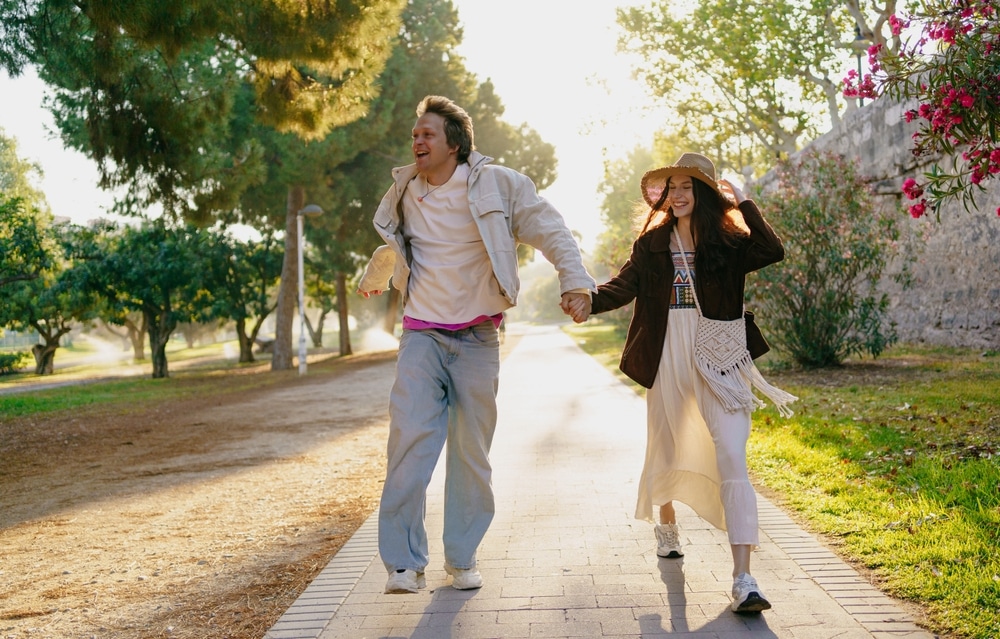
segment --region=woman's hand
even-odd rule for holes
[[[575,323],[581,323],[585,321],[589,318],[591,310],[591,299],[589,294],[583,293],[567,292],[562,295],[560,305],[564,313],[570,316]]]
[[[737,205],[747,199],[740,188],[728,180],[724,179],[720,179],[718,182],[720,189],[724,195],[730,196]]]

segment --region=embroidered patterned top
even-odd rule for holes
[[[674,267],[674,276],[671,295],[670,305],[670,309],[681,308],[696,308],[688,272],[688,268],[685,264],[685,260],[680,251],[672,251],[671,255]],[[692,271],[691,275],[693,275],[694,252],[687,251],[688,262],[691,266]]]

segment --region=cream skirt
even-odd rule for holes
[[[643,470],[639,485],[635,518],[658,522],[658,507],[670,501],[682,502],[715,527],[727,531],[731,544],[758,544],[756,495],[748,479],[746,465],[746,445],[750,431],[750,411],[727,413],[697,372],[694,361],[694,342],[698,316],[697,309],[675,308],[670,310],[667,333],[657,375],[652,388],[647,393],[647,445]]]

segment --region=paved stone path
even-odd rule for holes
[[[492,453],[497,516],[480,549],[479,564],[486,584],[478,591],[454,591],[444,570],[441,544],[442,468],[436,473],[430,489],[427,518],[431,549],[426,590],[410,595],[383,595],[386,574],[377,553],[375,516],[369,519],[271,630],[264,639],[421,639],[638,638],[681,637],[687,639],[931,639],[896,602],[885,596],[767,500],[759,497],[761,545],[754,553],[751,569],[774,608],[759,615],[736,615],[730,611],[731,557],[725,534],[708,526],[688,508],[677,505],[686,556],[674,560],[657,558],[651,523],[633,520],[637,478],[642,466],[645,436],[645,402],[582,351],[557,327],[510,328],[526,332],[501,367],[500,420]]]

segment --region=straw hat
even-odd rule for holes
[[[641,182],[642,195],[649,206],[653,207],[660,198],[669,178],[675,175],[683,175],[697,179],[711,186],[714,190],[723,195],[717,183],[715,167],[712,161],[703,155],[696,153],[689,152],[681,155],[679,159],[672,165],[648,171],[643,176]]]

